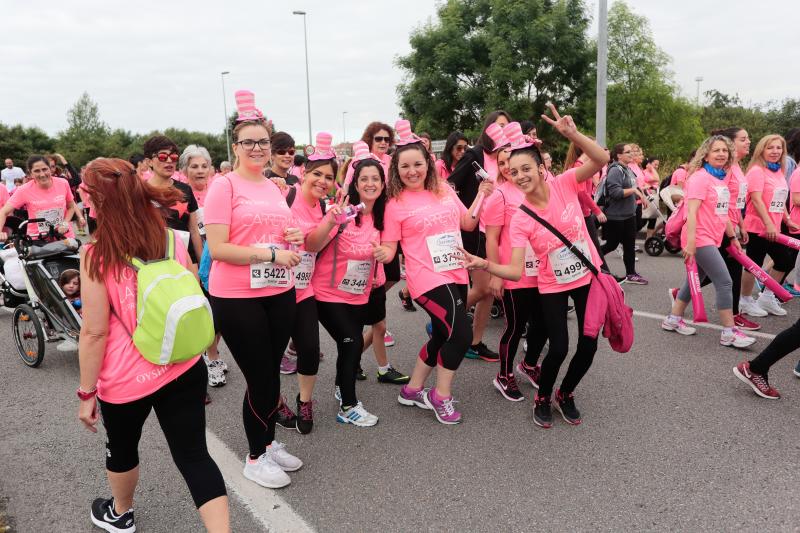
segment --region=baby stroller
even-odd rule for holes
[[[661,255],[665,249],[671,254],[677,254],[681,251],[680,248],[676,248],[668,243],[665,236],[665,227],[668,216],[664,215],[659,207],[658,202],[659,197],[663,200],[666,207],[670,214],[677,208],[670,198],[673,192],[671,187],[667,187],[656,193],[645,195],[650,211],[655,213],[657,221],[655,229],[654,235],[646,239],[644,244],[644,248],[647,254],[655,257]]]
[[[66,297],[58,283],[61,273],[68,269],[79,270],[80,262],[77,253],[80,243],[74,239],[66,239],[56,231],[56,226],[44,219],[30,219],[20,223],[12,235],[11,241],[0,253],[3,264],[0,268],[0,292],[3,298],[3,306],[13,310],[12,324],[15,344],[20,358],[28,366],[37,367],[42,363],[45,353],[45,343],[59,342],[58,351],[72,351],[77,350],[81,319],[77,309]],[[38,224],[42,232],[36,241],[26,234],[28,224]]]

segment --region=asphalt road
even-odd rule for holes
[[[333,389],[335,346],[323,331],[323,359],[317,388],[314,431],[306,436],[279,428],[278,436],[306,465],[292,476],[292,485],[276,493],[309,525],[319,531],[598,531],[731,530],[800,531],[800,495],[796,473],[800,442],[800,381],[790,372],[798,357],[790,356],[773,367],[771,381],[784,395],[780,401],[760,400],[731,374],[733,365],[769,343],[762,337],[749,352],[720,347],[716,329],[702,329],[692,338],[662,331],[658,319],[636,315],[636,342],[630,354],[615,354],[602,339],[593,367],[575,394],[585,422],[574,428],[557,419],[549,432],[533,426],[531,401],[512,403],[502,398],[490,383],[498,365],[465,359],[453,388],[465,421],[457,426],[442,426],[427,412],[396,404],[397,387],[376,382],[372,355],[363,357],[369,380],[358,384],[359,398],[381,419],[377,427],[359,428],[337,424]],[[103,437],[83,430],[76,416],[77,356],[50,349],[41,368],[29,369],[18,360],[13,347],[10,313],[0,312],[3,390],[0,414],[0,499],[6,506],[15,532],[92,531],[87,512],[92,499],[108,493],[103,467]],[[154,418],[150,417],[140,447],[142,474],[135,507],[139,532],[196,532],[202,527]],[[208,428],[239,459],[247,452],[240,418],[244,380],[225,351],[231,370],[226,387],[212,391],[213,403],[208,406]],[[667,255],[655,259],[641,254],[637,269],[652,281],[648,287],[626,286],[629,303],[640,313],[661,314],[668,312],[667,288],[679,284],[684,272],[679,258]],[[409,372],[424,336],[425,314],[403,312],[393,290],[389,299],[389,327],[399,342],[389,352],[396,367]],[[265,531],[265,510],[232,496],[231,509],[234,531]],[[790,301],[788,317],[762,319],[764,334],[775,334],[792,323],[800,311],[800,303]],[[492,320],[485,340],[496,348],[503,320]],[[282,380],[287,398],[296,396],[296,378]],[[710,319],[715,320],[713,289],[705,291]],[[225,471],[226,479],[242,486],[241,472]],[[621,260],[611,253],[611,266],[621,272]],[[523,383],[523,390],[529,398],[532,389]],[[274,494],[259,488],[266,499]]]

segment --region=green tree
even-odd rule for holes
[[[106,155],[106,140],[110,133],[109,128],[100,118],[98,106],[85,91],[67,114],[68,128],[59,134],[56,147],[66,158],[78,168],[94,158]]]
[[[0,123],[0,158],[4,159],[9,158],[13,159],[16,166],[24,167],[26,159],[31,155],[52,152],[56,142],[42,130],[35,127],[24,127],[20,125],[8,126]]]

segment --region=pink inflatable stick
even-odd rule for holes
[[[738,262],[760,282],[768,288],[784,303],[792,299],[791,294],[753,261],[743,253],[733,246],[729,246],[727,249],[728,254]]]
[[[695,323],[708,322],[704,302],[699,276],[698,270],[696,262],[693,259],[685,264],[687,274],[687,278],[691,295],[693,311],[693,320]]]

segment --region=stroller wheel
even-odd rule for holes
[[[667,251],[671,254],[675,255],[680,253],[681,252],[681,248],[680,247],[676,248],[672,246],[665,240],[664,245]]]
[[[42,363],[45,353],[45,342],[44,333],[41,320],[34,309],[29,304],[23,304],[15,308],[13,315],[13,324],[14,338],[18,353],[23,362],[28,366],[33,368],[37,367]]]
[[[657,236],[653,236],[646,239],[644,245],[646,253],[651,256],[659,256],[663,253],[665,245],[661,238]]]
[[[497,301],[494,301],[491,307],[490,312],[490,316],[492,319],[496,319],[502,317],[503,315],[503,311],[501,305],[499,305]]]

